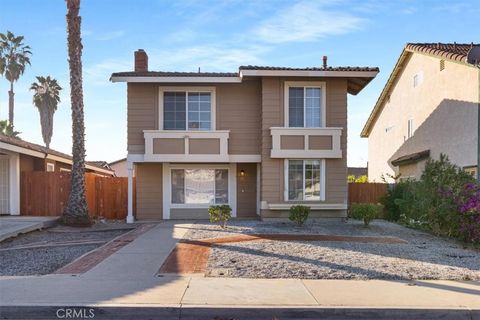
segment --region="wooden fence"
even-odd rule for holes
[[[348,183],[348,194],[349,204],[354,203],[378,203],[383,195],[385,195],[387,190],[388,184],[384,183]]]
[[[20,207],[22,215],[41,216],[52,216],[61,215],[67,203],[70,192],[70,183],[71,175],[67,172],[22,172],[20,179]],[[124,219],[127,214],[127,205],[128,183],[127,178],[121,177],[105,177],[96,175],[92,173],[85,174],[87,204],[90,216],[94,217],[110,219]]]

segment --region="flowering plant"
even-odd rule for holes
[[[473,183],[468,183],[460,193],[457,201],[459,214],[459,231],[460,235],[465,241],[474,243],[476,242],[480,243],[480,185]]]

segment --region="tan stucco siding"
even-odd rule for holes
[[[407,60],[403,71],[400,75],[372,129],[368,139],[369,151],[368,175],[370,181],[381,181],[381,176],[387,174],[398,174],[398,169],[391,166],[390,161],[403,155],[430,149],[430,153],[433,158],[437,158],[441,152],[447,154],[452,161],[460,166],[476,164],[479,90],[479,70],[456,62],[445,61],[445,69],[440,72],[440,59],[422,54],[414,53]],[[408,120],[412,118],[415,135],[407,140]],[[413,77],[419,73],[423,73],[423,82],[417,87],[413,87]]]
[[[287,136],[281,136],[280,139],[280,148],[282,149],[289,150],[301,150],[305,148],[305,140],[303,134],[302,136],[294,135],[291,135]]]
[[[168,138],[157,138],[153,139],[153,153],[156,154],[185,154],[185,143],[184,139]]]
[[[158,128],[158,86],[155,84],[144,84],[128,83],[127,88],[127,106],[128,104],[127,120],[128,124],[127,129],[128,153],[133,154],[143,154],[145,151],[145,145],[144,141],[143,130],[153,130]]]
[[[220,154],[220,140],[218,139],[189,139],[189,153],[192,154]]]
[[[162,219],[162,205],[163,201],[162,192],[162,163],[139,163],[136,167],[136,219],[140,220],[145,219]]]
[[[308,140],[308,149],[313,150],[331,150],[332,148],[332,137],[330,136],[310,136]]]
[[[257,164],[253,163],[238,163],[237,168],[237,217],[256,217],[257,195]],[[245,173],[244,176],[241,176],[241,172],[243,169]]]
[[[218,130],[230,130],[228,154],[260,154],[261,114],[261,84],[260,80],[245,80],[239,84],[227,84],[217,85],[216,89],[217,99],[217,108],[216,117]]]

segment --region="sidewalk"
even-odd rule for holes
[[[166,308],[170,310],[195,310],[208,307],[218,310],[227,310],[231,308],[240,308],[247,312],[257,308],[268,309],[289,308],[293,310],[320,309],[338,310],[373,309],[385,313],[404,308],[426,310],[450,309],[446,313],[456,312],[454,318],[479,319],[480,313],[472,313],[468,310],[480,310],[480,282],[438,281],[416,281],[412,282],[372,280],[367,281],[351,280],[310,280],[276,279],[208,278],[201,276],[155,276],[162,263],[178,241],[193,225],[188,223],[163,222],[144,234],[87,272],[79,276],[65,275],[56,275],[21,277],[0,277],[0,300],[2,306],[57,306],[61,305],[109,307],[119,307]],[[2,308],[4,312],[12,309]]]
[[[27,233],[36,230],[49,227],[55,224],[59,217],[55,216],[42,217],[26,216],[2,216],[0,219],[0,241],[13,237],[23,233]]]

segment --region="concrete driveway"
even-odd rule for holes
[[[29,232],[49,227],[55,224],[59,217],[55,216],[42,217],[24,216],[0,216],[0,242],[8,238],[14,237],[20,234]]]

